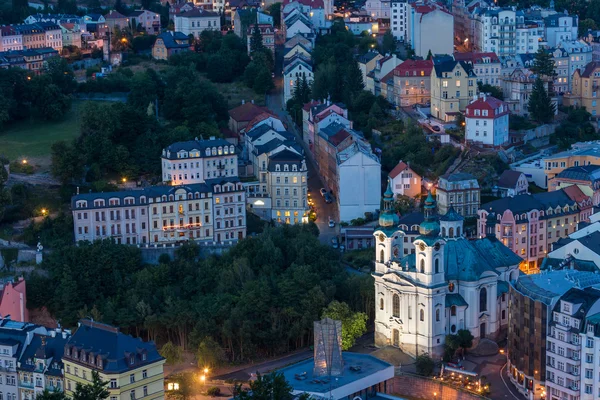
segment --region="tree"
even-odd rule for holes
[[[254,91],[258,94],[265,94],[275,87],[273,83],[271,74],[267,68],[264,65],[258,72],[254,81],[253,87]]]
[[[196,352],[196,357],[198,361],[198,366],[201,368],[208,368],[213,369],[220,366],[225,360],[225,355],[222,348],[220,346],[215,340],[210,337],[205,337],[200,343]]]
[[[104,399],[108,398],[109,394],[107,387],[109,382],[101,379],[97,371],[92,371],[92,380],[91,384],[85,384],[77,383],[75,391],[73,395],[73,400],[93,400]]]
[[[434,360],[430,357],[428,353],[424,353],[417,356],[415,364],[417,374],[424,376],[430,376],[433,372],[435,364]]]
[[[499,87],[488,84],[484,84],[478,81],[477,85],[480,93],[488,93],[492,96],[500,100],[504,100],[504,95],[502,91]]]
[[[193,398],[194,393],[195,379],[193,372],[185,372],[170,376],[167,380],[178,383],[179,388],[168,393],[167,398],[177,400],[187,400]]]
[[[257,52],[262,52],[264,49],[263,39],[259,24],[255,24],[253,28],[250,40],[250,50],[251,54]]]
[[[207,76],[211,81],[220,83],[231,82],[234,77],[233,69],[232,60],[224,54],[218,53],[209,57],[207,64]]]
[[[349,350],[355,343],[357,338],[361,337],[366,331],[366,327],[367,315],[362,312],[353,312],[348,305],[348,304],[334,300],[327,307],[323,312],[322,318],[330,318],[334,320],[338,320],[342,322],[342,350]]]
[[[553,77],[557,75],[554,69],[554,61],[551,54],[541,47],[535,54],[533,66],[529,69],[533,72],[543,77]]]
[[[281,2],[276,2],[272,4],[271,4],[268,9],[268,13],[273,17],[274,25],[277,28],[279,28],[281,24]]]
[[[286,380],[283,374],[279,372],[274,372],[265,376],[257,372],[257,378],[255,381],[251,381],[249,390],[242,390],[241,385],[236,387],[237,394],[233,396],[235,400],[247,400],[251,399],[258,400],[270,400],[274,399],[281,400],[290,400],[294,398],[292,393],[293,389],[291,385]]]
[[[588,18],[579,21],[579,36],[582,37],[587,35],[589,30],[594,31],[598,29],[598,26],[595,20],[590,18]]]
[[[75,144],[71,145],[64,141],[55,142],[51,147],[51,172],[54,177],[60,180],[62,184],[67,184],[82,177],[83,172],[83,161],[81,157],[81,151],[77,149]]]
[[[427,56],[426,57],[427,60],[431,60],[433,59],[433,55],[431,51],[431,48],[428,52]]]
[[[529,100],[528,109],[533,119],[538,122],[543,124],[551,122],[554,118],[556,107],[549,95],[541,78],[538,76],[535,81]]]
[[[36,400],[66,400],[66,396],[65,396],[64,392],[59,391],[55,391],[51,392],[46,389],[35,397]]]
[[[396,51],[397,41],[393,34],[392,34],[391,30],[388,29],[383,36],[382,40],[381,51],[384,54],[390,53],[394,53]]]
[[[411,211],[415,208],[415,199],[408,196],[402,195],[397,195],[394,204],[394,210],[402,215],[403,215]]]
[[[165,358],[168,365],[172,365],[181,362],[182,358],[182,348],[173,344],[171,341],[170,341],[163,345],[160,351],[161,356]]]
[[[465,329],[461,329],[457,332],[458,342],[459,346],[465,351],[469,348],[471,348],[473,344],[474,337],[469,330]]]

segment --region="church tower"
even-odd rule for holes
[[[431,285],[438,284],[444,281],[444,249],[445,242],[440,236],[440,224],[436,212],[436,203],[429,191],[424,207],[424,220],[419,227],[420,236],[417,237],[414,242],[416,258],[416,265],[417,279],[426,285]]]
[[[461,215],[456,212],[451,204],[447,213],[439,218],[440,222],[441,236],[446,239],[460,238],[464,233],[463,227],[464,219]]]
[[[394,195],[391,188],[391,183],[389,179],[387,188],[383,196],[383,206],[379,218],[379,223],[374,232],[375,242],[375,250],[376,270],[384,271],[390,265],[392,261],[401,258],[403,254],[403,241],[404,233],[398,230],[399,218],[394,209]]]

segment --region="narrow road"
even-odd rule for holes
[[[263,374],[309,358],[313,356],[313,352],[308,349],[297,353],[274,360],[254,365],[238,371],[214,377],[214,379],[221,380],[249,380],[252,374],[260,373]]]

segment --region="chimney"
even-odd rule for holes
[[[54,330],[52,330],[49,332],[51,337],[53,338],[56,337],[56,331]]]
[[[79,189],[80,189],[78,185],[76,189],[76,194],[79,195]]]
[[[62,338],[65,339],[67,338],[67,333],[66,331],[62,331]]]
[[[485,93],[484,92],[483,97],[484,102],[485,102],[487,98],[487,94]]]

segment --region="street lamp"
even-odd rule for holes
[[[25,165],[29,162],[25,159],[23,159],[22,162],[23,165]]]
[[[123,177],[122,180],[123,183],[126,183],[127,182],[127,178]]]
[[[41,213],[44,217],[45,216],[47,212],[48,211],[44,208],[41,209]]]

